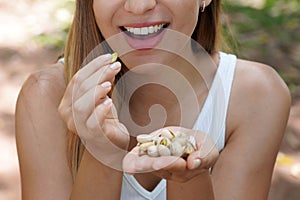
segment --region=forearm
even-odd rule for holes
[[[214,199],[214,195],[212,183],[210,174],[207,170],[207,172],[203,173],[184,183],[175,182],[173,181],[168,181],[167,186],[167,199],[172,200],[179,200],[183,199],[192,200],[196,199],[199,200],[212,200]]]
[[[107,166],[103,164],[92,156],[88,151],[85,151],[83,155],[81,163],[77,173],[70,200],[95,199],[105,199],[107,200],[120,199],[122,180],[123,173]]]

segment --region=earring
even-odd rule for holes
[[[202,3],[203,4],[202,7],[201,12],[204,12],[205,10],[206,4],[206,0],[203,0]]]

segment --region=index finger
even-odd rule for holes
[[[110,64],[111,63],[113,58],[112,54],[105,54],[100,56],[99,56],[94,59],[78,71],[75,76],[81,80],[85,80],[86,79],[93,74],[99,69],[105,66]]]
[[[76,90],[78,86],[94,73],[101,68],[110,64],[113,58],[111,54],[104,54],[94,59],[85,66],[78,71],[71,80],[71,81],[68,85],[66,91],[64,95],[66,97],[72,97],[72,95],[71,95],[75,88]]]

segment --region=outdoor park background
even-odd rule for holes
[[[14,117],[15,104],[20,87],[30,73],[40,69],[47,64],[53,63],[62,51],[67,34],[68,26],[72,17],[72,12],[74,1],[70,0],[0,0],[0,200],[21,200],[19,169],[15,144]],[[300,200],[300,68],[300,0],[224,0],[225,14],[222,21],[229,21],[235,41],[229,40],[234,52],[238,52],[239,57],[262,62],[273,66],[285,80],[291,91],[293,98],[293,104],[285,137],[276,163],[269,200]]]

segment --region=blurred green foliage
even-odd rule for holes
[[[255,48],[267,44],[273,40],[277,41],[280,45],[280,47],[288,50],[291,44],[300,43],[300,0],[266,0],[264,6],[260,9],[243,5],[233,0],[225,0],[223,7],[225,12],[229,17],[233,31],[239,42],[241,48]]]
[[[54,3],[53,9],[50,10],[48,14],[52,17],[52,21],[48,23],[52,23],[54,27],[51,32],[43,32],[38,35],[33,36],[33,41],[37,43],[38,45],[45,46],[55,49],[59,50],[63,50],[67,37],[69,29],[73,15],[74,5],[74,0],[53,0],[53,5]],[[38,1],[40,0],[36,0],[34,1]]]
[[[224,0],[223,5],[223,9],[225,13],[225,18],[229,21],[234,40],[229,40],[229,43],[231,43],[232,51],[237,54],[242,58],[253,60],[265,63],[273,66],[287,83],[293,93],[300,84],[300,0],[261,0],[262,4],[258,6],[251,6],[246,3],[250,1],[234,0]],[[225,35],[228,39],[228,27],[225,27]]]

